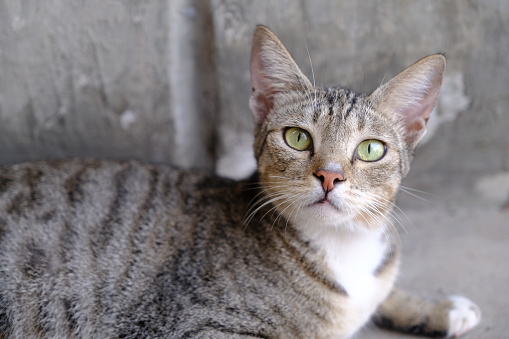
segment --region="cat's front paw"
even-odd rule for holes
[[[479,323],[481,319],[481,311],[477,305],[467,298],[460,296],[451,296],[449,298],[452,304],[451,308],[448,315],[449,319],[449,327],[447,335],[447,338],[459,337],[469,331]]]

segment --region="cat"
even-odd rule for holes
[[[380,326],[423,335],[450,337],[461,335],[477,325],[481,315],[477,306],[466,297],[454,296],[433,303],[410,295],[394,287],[400,254],[397,234],[390,218],[400,181],[408,173],[413,151],[425,131],[425,125],[437,99],[445,66],[444,55],[431,55],[415,63],[368,95],[360,95],[343,88],[317,88],[305,77],[277,37],[265,26],[255,27],[250,65],[253,91],[249,103],[255,122],[254,150],[259,168],[251,178],[236,182],[197,170],[180,170],[167,166],[127,161],[80,159],[51,160],[5,166],[0,169],[0,338],[350,338],[371,318]]]

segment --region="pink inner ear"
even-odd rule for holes
[[[399,115],[406,133],[405,138],[407,143],[410,148],[414,148],[424,135],[425,131],[425,126],[436,103],[442,81],[443,73],[445,69],[445,58],[441,55],[437,54],[423,58],[400,73],[384,85],[378,88],[372,95],[382,111],[393,112]]]
[[[253,74],[253,91],[251,100],[253,105],[252,106],[253,112],[257,121],[261,122],[265,120],[269,112],[273,108],[273,104],[272,99],[270,95],[264,88],[263,80],[259,78],[255,80]],[[259,86],[254,83],[255,81],[259,83]]]
[[[426,94],[423,100],[407,108],[403,112],[403,118],[408,132],[418,131],[424,128],[429,118],[436,101],[436,94]]]
[[[260,122],[265,120],[269,111],[273,106],[271,99],[271,94],[264,75],[262,69],[263,68],[261,63],[260,50],[260,46],[253,46],[251,57],[251,79],[253,94],[252,100],[254,100],[254,113],[256,116],[256,120]]]
[[[304,90],[312,87],[308,80],[302,73],[291,57],[288,52],[273,33],[266,28],[259,26],[255,31],[253,39],[250,68],[251,72],[251,80],[253,91],[250,101],[251,109],[258,123],[262,122],[273,109],[275,104],[275,98],[281,93],[289,91]]]
[[[403,120],[405,124],[406,130],[406,134],[405,139],[407,143],[413,147],[417,146],[416,145],[425,134],[425,128],[431,112],[434,106],[435,100],[430,98],[428,95],[420,102],[414,104],[410,107],[406,108],[403,112]]]
[[[251,58],[251,80],[253,91],[263,91],[265,86],[264,85],[262,78],[260,60],[259,52],[257,48],[256,50],[253,50]]]
[[[255,114],[257,115],[256,119],[259,123],[265,120],[267,116],[270,109],[272,109],[273,105],[264,94],[259,92],[257,92],[253,94],[253,98],[255,103]]]
[[[272,108],[272,103],[270,100],[272,94],[270,90],[270,86],[266,82],[266,77],[267,76],[263,75],[261,61],[259,55],[252,61],[251,68],[251,79],[252,83],[253,93],[257,93],[257,99],[260,98],[263,102],[263,106],[268,109]]]
[[[441,75],[434,74],[434,78],[430,79],[433,82],[429,85],[428,89],[421,99],[413,103],[408,107],[404,108],[402,114],[407,132],[406,141],[410,144],[415,146],[425,133],[425,127],[438,98],[439,91],[441,83]]]

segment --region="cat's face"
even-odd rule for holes
[[[387,224],[387,215],[391,209],[401,180],[408,171],[413,149],[424,133],[425,123],[436,100],[444,66],[442,56],[428,57],[434,59],[415,64],[369,96],[361,96],[343,89],[315,89],[302,74],[277,38],[264,27],[259,27],[255,33],[251,66],[253,82],[253,95],[251,99],[251,106],[257,122],[255,141],[255,152],[258,161],[260,180],[266,193],[264,202],[271,201],[276,211],[297,224],[330,227],[345,227],[352,230],[380,227]]]
[[[259,133],[257,143],[263,144],[258,159],[260,179],[269,197],[275,198],[273,205],[286,217],[295,221],[326,224],[332,226],[362,224],[368,227],[374,227],[385,221],[384,216],[390,209],[409,159],[406,146],[396,122],[380,114],[370,107],[368,98],[359,96],[341,89],[332,89],[327,91],[310,92],[306,94],[301,93],[286,102],[280,102],[264,123],[264,132]]]

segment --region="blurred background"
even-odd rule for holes
[[[403,263],[402,284],[434,297],[453,292],[464,293],[479,303],[483,311],[483,321],[472,338],[509,338],[509,324],[502,320],[509,316],[509,156],[509,0],[382,1],[288,0],[241,1],[237,0],[156,0],[152,1],[98,0],[48,0],[44,1],[0,0],[0,164],[70,156],[134,159],[210,169],[224,176],[240,178],[250,174],[255,165],[251,149],[253,122],[248,106],[250,92],[249,57],[252,31],[256,24],[268,25],[280,38],[308,77],[314,76],[317,84],[327,86],[339,85],[367,93],[421,57],[438,52],[446,53],[448,64],[440,99],[429,126],[427,139],[417,151],[412,171],[404,184],[410,194],[402,194],[398,204],[406,213],[399,218],[410,225],[402,235],[406,258]],[[382,334],[367,329],[360,337],[382,339]]]

